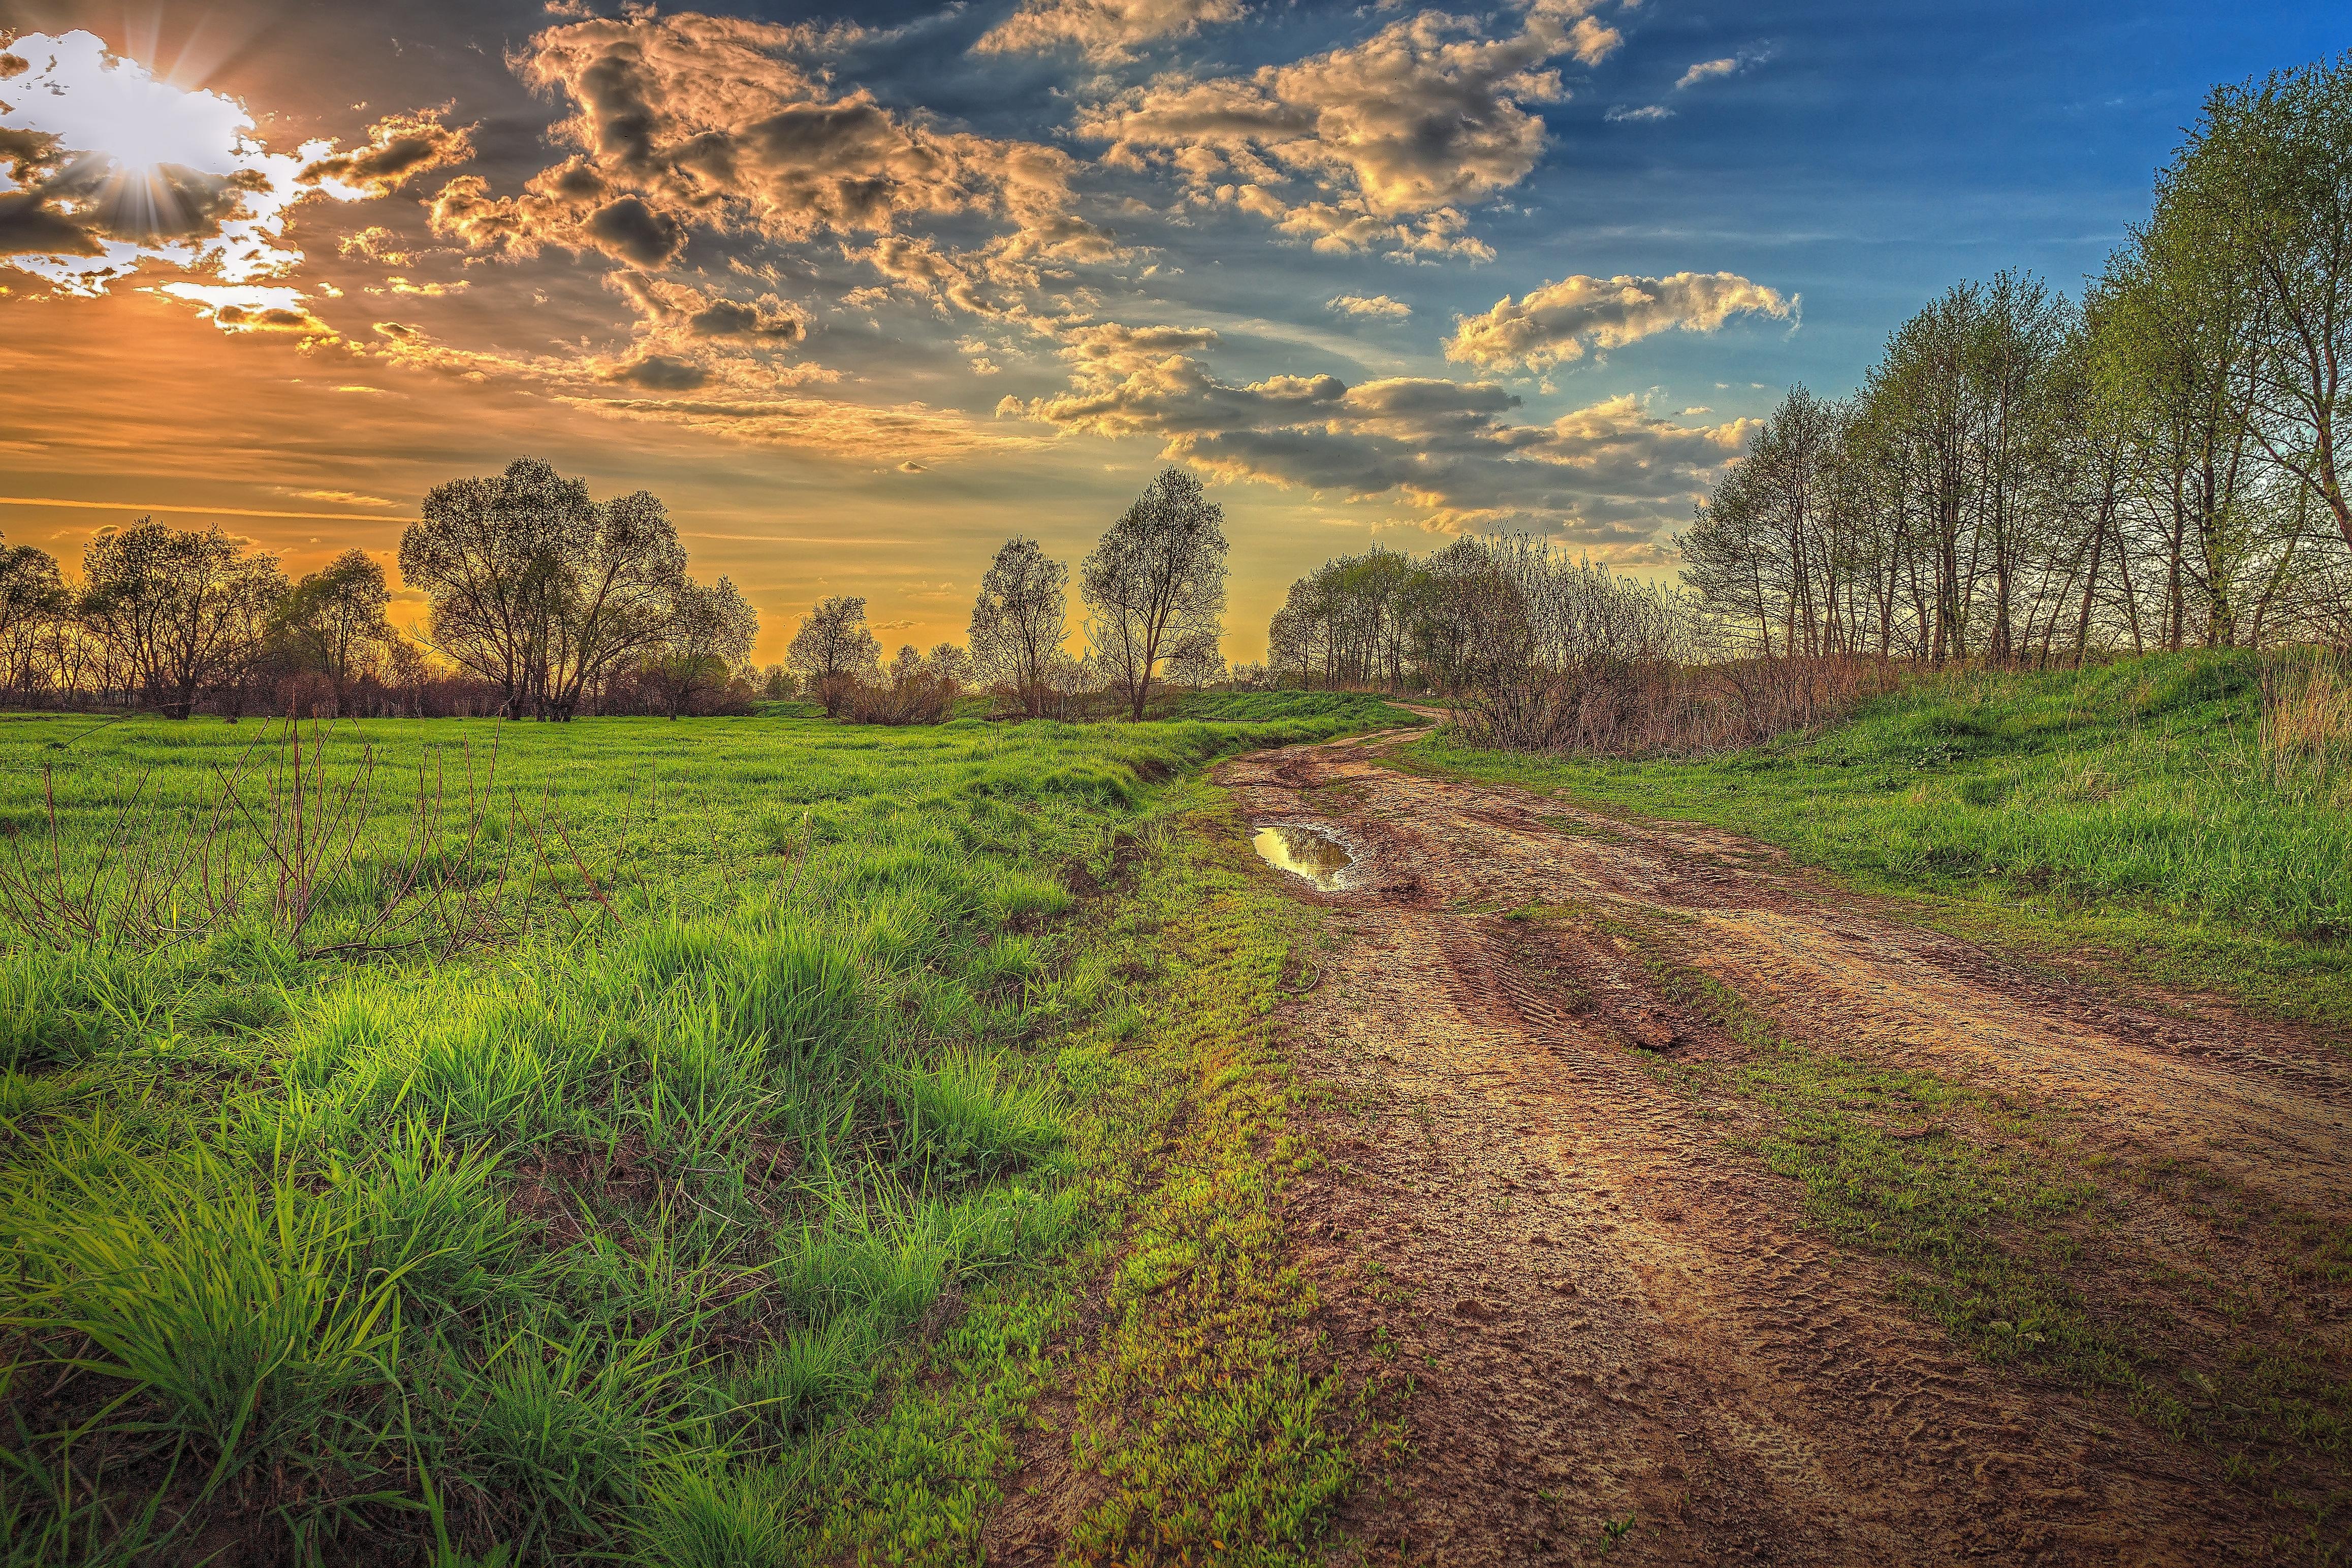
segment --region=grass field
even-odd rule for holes
[[[1052,1375],[1076,1385],[1089,1461],[1115,1485],[1071,1540],[1098,1561],[1180,1561],[1213,1538],[1244,1562],[1298,1562],[1349,1468],[1339,1401],[1296,1356],[1306,1288],[1283,1272],[1265,1216],[1288,1089],[1261,1035],[1300,921],[1246,879],[1197,774],[1214,757],[1394,719],[1370,699],[1293,695],[1199,699],[1165,724],[850,729],[800,718],[584,721],[563,727],[386,722],[300,745],[253,723],[0,719],[6,954],[0,967],[0,1330],[7,1333],[0,1518],[10,1563],[238,1561],[500,1563],[581,1557],[708,1565],[803,1561],[967,1562],[1028,1402]],[[1082,1312],[1108,1313],[1087,1365],[1054,1372]],[[1146,1430],[1123,1418],[1142,1388],[1177,1391]]]
[[[1715,824],[1787,847],[1799,859],[1873,891],[1919,897],[1925,919],[2061,955],[2090,949],[2128,972],[2166,983],[2231,993],[2265,1009],[2342,1028],[2352,1023],[2352,737],[2341,730],[2341,683],[2269,656],[2273,685],[2308,699],[2264,716],[2264,654],[2224,651],[2148,656],[2080,672],[1923,674],[1829,732],[1708,758],[1620,761],[1528,757],[1473,750],[1439,733],[1400,754],[1402,765],[1556,793],[1599,808]],[[2297,712],[2320,716],[2296,728]]]

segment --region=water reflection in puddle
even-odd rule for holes
[[[1311,828],[1274,824],[1258,830],[1252,841],[1256,853],[1270,864],[1304,878],[1320,891],[1337,891],[1353,857],[1339,842]]]

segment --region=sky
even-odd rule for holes
[[[1851,391],[1891,330],[1943,287],[2018,267],[2074,291],[2124,235],[2209,86],[2316,59],[2352,45],[2352,5],[1906,4],[1569,0],[1343,5],[1285,0],[1029,0],[667,8],[592,0],[162,0],[119,5],[0,0],[0,537],[75,560],[93,532],[142,517],[229,529],[305,572],[354,546],[386,560],[433,485],[535,455],[608,496],[651,489],[677,520],[697,577],[730,576],[761,612],[766,659],[818,596],[861,593],[885,645],[961,639],[979,578],[1000,542],[1024,534],[1073,563],[1163,465],[1191,465],[1226,511],[1230,657],[1255,658],[1287,582],[1337,554],[1431,548],[1461,532],[1538,531],[1637,574],[1672,575],[1672,535],[1789,387]]]

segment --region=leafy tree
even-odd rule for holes
[[[1012,688],[1031,717],[1042,715],[1056,700],[1045,673],[1067,636],[1067,567],[1046,557],[1036,541],[1016,537],[999,549],[982,580],[968,632],[972,674],[982,681]]]
[[[757,613],[726,576],[709,586],[685,580],[676,591],[672,615],[651,669],[666,699],[672,720],[691,710],[698,698],[727,687],[734,666],[747,657],[760,630]]]
[[[383,566],[356,548],[342,554],[325,568],[300,580],[278,608],[273,632],[304,665],[323,672],[331,682],[340,704],[352,680],[395,642],[397,635],[385,617],[390,596]]]
[[[2352,509],[2344,489],[2347,359],[2352,361],[2352,52],[2335,60],[2273,73],[2261,81],[2215,89],[2186,145],[2158,183],[2156,224],[2177,223],[2184,232],[2180,269],[2204,287],[2242,297],[2249,308],[2244,376],[2255,437],[2269,456],[2322,502],[2342,538],[2352,546]]]
[[[950,643],[942,642],[934,645],[925,656],[926,668],[931,674],[959,692],[971,685],[972,679],[972,663],[965,648]]]
[[[405,580],[430,596],[430,640],[461,668],[499,685],[508,716],[570,719],[589,685],[659,643],[668,629],[684,576],[685,554],[661,501],[643,490],[600,504],[590,499],[584,481],[562,478],[546,463],[523,457],[495,477],[466,478],[439,485],[425,497],[422,519],[404,532],[399,562]]]
[[[216,527],[201,533],[177,530],[143,517],[127,528],[104,528],[84,551],[80,617],[121,663],[130,681],[169,717],[187,718],[200,692],[217,686],[238,688],[263,647],[272,617],[288,587],[274,558],[241,549]]]
[[[877,671],[880,647],[866,622],[866,600],[861,596],[835,595],[818,601],[803,621],[787,649],[787,664],[803,677],[811,695],[824,705],[828,716],[837,716],[857,680]]]
[[[1141,719],[1161,659],[1189,639],[1221,636],[1225,599],[1223,508],[1207,499],[1197,478],[1173,466],[1161,472],[1106,534],[1081,567],[1081,593],[1089,612],[1087,632],[1090,652],[1109,682],[1126,698],[1131,719]]]
[[[0,548],[0,690],[21,695],[32,693],[40,678],[44,634],[71,612],[72,596],[64,586],[56,559],[32,546]]]

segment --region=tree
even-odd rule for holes
[[[1019,697],[1027,715],[1038,717],[1054,700],[1045,672],[1066,638],[1068,568],[1047,558],[1035,541],[1017,537],[999,549],[982,580],[968,632],[972,674],[982,681],[1008,687]]]
[[[942,641],[934,645],[925,656],[925,666],[929,673],[961,694],[972,682],[972,663],[964,647]]]
[[[384,615],[391,600],[383,566],[356,548],[342,554],[325,568],[300,580],[279,606],[272,631],[305,666],[321,671],[331,682],[340,706],[352,679],[378,652],[388,649],[397,637]]]
[[[1218,637],[1209,633],[1195,633],[1186,637],[1174,645],[1168,657],[1168,675],[1171,682],[1198,690],[1225,678],[1226,665]]]
[[[747,657],[758,636],[759,623],[756,612],[724,575],[711,586],[683,580],[675,592],[672,612],[650,669],[673,721],[692,708],[698,697],[726,688],[735,665]]]
[[[1087,629],[1090,651],[1112,685],[1126,696],[1131,719],[1141,720],[1160,659],[1189,638],[1222,635],[1225,575],[1222,507],[1207,499],[1197,478],[1174,467],[1163,470],[1112,527],[1081,567],[1081,593],[1090,614]]]
[[[508,716],[569,719],[586,689],[625,661],[652,648],[666,633],[684,575],[684,552],[660,500],[643,490],[601,504],[591,500],[584,481],[564,479],[544,462],[521,457],[496,477],[451,480],[427,494],[421,520],[404,531],[399,556],[403,576],[430,597],[429,635],[435,646],[460,667],[499,685]]]
[[[0,690],[23,697],[34,691],[42,662],[43,633],[69,612],[72,601],[54,558],[36,548],[23,546],[0,549]]]
[[[2291,474],[2324,505],[2343,538],[2352,546],[2352,511],[2342,481],[2347,360],[2352,358],[2352,52],[2334,61],[2274,73],[2261,81],[2215,89],[2181,153],[2158,181],[2158,223],[2177,214],[2204,286],[2242,295],[2251,306],[2245,375],[2256,437],[2273,462]]]
[[[271,616],[288,587],[274,558],[241,549],[216,527],[201,533],[175,530],[143,517],[129,528],[101,529],[84,552],[80,617],[120,662],[127,678],[169,717],[187,718],[199,693],[215,685],[239,685],[263,645]]]
[[[824,705],[828,716],[837,716],[857,678],[874,674],[879,662],[880,646],[866,623],[866,600],[859,596],[834,595],[817,602],[800,625],[787,650],[787,664],[803,678],[810,694]]]

